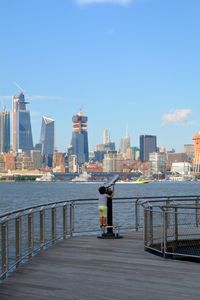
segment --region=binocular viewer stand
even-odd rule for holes
[[[117,239],[122,238],[119,233],[119,226],[115,225],[113,225],[112,205],[112,198],[110,197],[108,197],[107,204],[107,223],[108,225],[102,228],[102,234],[97,238],[106,239]]]

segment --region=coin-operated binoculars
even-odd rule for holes
[[[119,178],[119,175],[115,175],[109,180],[104,185],[104,186],[106,189],[106,194],[108,195],[107,200],[107,226],[103,229],[106,231],[103,231],[102,235],[98,236],[98,238],[111,239],[121,238],[123,237],[119,235],[119,226],[115,225],[113,225],[113,214],[112,203],[112,199],[114,194],[114,190],[115,184]]]

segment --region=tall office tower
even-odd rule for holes
[[[103,144],[107,144],[110,143],[110,133],[108,129],[104,129],[103,134]]]
[[[143,161],[149,161],[149,154],[155,152],[157,152],[157,138],[156,136],[148,135],[141,135],[140,138],[140,160]]]
[[[41,132],[40,136],[41,152],[43,158],[43,162],[45,165],[46,166],[52,167],[53,160],[54,146],[54,120],[50,118],[43,116],[42,121]]]
[[[76,155],[77,157],[78,166],[88,161],[89,159],[88,141],[87,122],[88,119],[81,111],[76,114],[78,115],[73,116],[72,120],[73,124],[72,137],[71,146],[72,146],[71,150],[71,154]]]
[[[119,150],[121,153],[126,153],[127,149],[131,147],[130,135],[129,134],[127,129],[126,131],[126,135],[120,139],[120,143]]]
[[[10,112],[9,112],[4,109],[4,111],[2,112],[0,112],[0,152],[8,153],[10,150]]]
[[[26,105],[29,102],[25,102],[25,97],[23,93],[20,93],[20,94],[13,97],[13,149],[16,153],[20,149],[25,152],[31,152],[29,151],[33,149],[33,143],[31,125],[30,115],[30,111],[26,110]]]

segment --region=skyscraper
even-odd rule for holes
[[[103,144],[107,144],[110,143],[110,133],[108,129],[104,129],[103,134]]]
[[[130,136],[128,132],[128,130],[126,130],[126,135],[120,139],[120,141],[119,152],[124,153],[126,153],[127,149],[129,149],[131,146]]]
[[[155,152],[157,152],[157,138],[156,136],[148,135],[141,135],[140,138],[140,160],[143,161],[148,161],[149,159],[149,154]]]
[[[6,153],[10,151],[10,112],[9,112],[4,109],[4,111],[0,113],[0,152],[6,152]]]
[[[71,146],[72,146],[71,150],[71,154],[76,155],[78,164],[80,165],[88,161],[89,159],[88,140],[87,123],[88,119],[86,115],[85,117],[82,112],[83,111],[81,111],[76,114],[78,115],[73,116],[72,120],[73,124],[72,137]]]
[[[30,111],[26,110],[26,105],[29,102],[25,102],[25,97],[23,93],[20,93],[20,94],[13,97],[13,149],[16,153],[20,149],[25,152],[29,151],[33,149],[33,143],[31,125],[30,115]]]
[[[53,160],[54,144],[54,120],[50,118],[43,116],[42,121],[41,132],[40,136],[41,152],[43,159],[43,163],[47,166],[52,167]]]

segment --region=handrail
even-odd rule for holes
[[[136,200],[137,203],[142,200],[146,200],[149,202],[160,202],[161,198],[163,201],[168,200],[175,198],[176,200],[181,199],[178,201],[181,201],[186,198],[186,199],[191,198],[196,198],[200,199],[200,196],[196,195],[182,195],[174,196],[176,195],[172,196],[152,196],[148,197],[146,196],[142,197],[138,196],[134,197],[114,197],[113,200]],[[18,209],[10,212],[1,214],[0,217],[1,218],[22,212],[26,211],[27,210],[40,208],[41,206],[48,207],[46,206],[57,205],[62,204],[68,202],[66,203],[76,202],[78,203],[84,201],[97,201],[97,198],[90,198],[86,199],[84,198],[80,198],[78,199],[74,199],[64,200],[56,202],[51,202],[40,204],[34,206],[30,206],[25,208]]]
[[[28,259],[36,253],[55,243],[56,241],[70,237],[76,233],[80,233],[84,231],[77,229],[77,226],[81,227],[88,222],[93,222],[93,227],[83,232],[92,232],[98,231],[98,223],[97,198],[79,199],[64,200],[57,202],[52,202],[40,204],[19,209],[6,213],[0,214],[0,279],[5,278],[11,270],[13,270],[22,262]],[[140,211],[147,206],[160,206],[161,203],[173,203],[177,202],[194,201],[195,205],[199,202],[200,196],[196,195],[180,196],[161,196],[141,197],[137,196],[133,197],[119,197],[113,199],[114,209],[118,207],[118,214],[121,214],[123,207],[127,208],[126,212],[131,220],[131,229],[139,230],[143,225],[143,217],[140,218]],[[89,221],[87,219],[81,220],[84,215],[80,211],[86,210],[90,217]],[[120,222],[127,223],[127,214],[123,220],[120,216]],[[125,206],[120,205],[123,202]],[[118,225],[123,227],[122,224]],[[11,251],[8,250],[12,247]],[[135,217],[135,226],[134,222]]]

